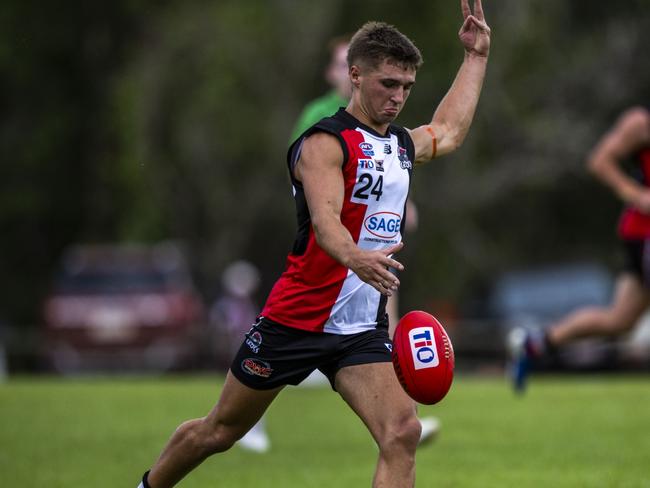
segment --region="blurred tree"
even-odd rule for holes
[[[0,306],[14,323],[35,323],[39,316],[38,304],[63,246],[76,241],[102,241],[180,239],[187,242],[204,290],[208,290],[227,262],[246,256],[262,270],[264,294],[281,269],[294,234],[294,216],[284,161],[288,132],[303,103],[326,90],[321,76],[329,37],[354,30],[366,20],[379,19],[393,23],[414,39],[426,57],[418,81],[399,123],[412,127],[428,119],[449,85],[463,55],[456,36],[461,20],[458,2],[413,0],[405,8],[387,0],[331,1],[261,0],[209,2],[118,0],[113,2],[46,4],[30,1],[6,0],[0,4],[0,252]],[[493,51],[484,93],[469,139],[458,153],[415,172],[414,197],[421,210],[420,230],[406,243],[409,262],[417,262],[402,279],[404,307],[419,306],[435,296],[462,299],[470,284],[507,268],[577,258],[609,258],[618,203],[585,175],[582,162],[591,144],[623,106],[647,100],[650,72],[645,62],[650,15],[643,0],[565,2],[561,0],[485,0],[485,12],[494,32]]]

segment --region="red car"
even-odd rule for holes
[[[44,307],[46,347],[45,355],[52,368],[63,373],[132,370],[165,370],[192,367],[198,360],[200,338],[205,322],[205,307],[193,285],[187,263],[178,247],[167,243],[154,246],[75,246],[65,253],[60,271]]]

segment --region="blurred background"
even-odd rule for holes
[[[368,19],[391,22],[415,41],[425,58],[415,89],[397,123],[411,128],[428,121],[453,79],[464,54],[456,36],[461,23],[459,1],[415,0],[400,5],[386,0],[294,1],[290,0],[51,2],[4,0],[0,5],[0,328],[3,372],[225,369],[230,349],[222,299],[235,288],[234,314],[259,308],[282,268],[295,231],[295,214],[284,160],[290,131],[304,104],[329,89],[322,74],[329,57],[326,44],[332,37],[352,32]],[[620,265],[614,228],[621,203],[586,173],[584,161],[589,150],[625,107],[650,102],[650,67],[648,63],[650,4],[647,0],[498,0],[483,5],[493,32],[491,60],[482,98],[469,136],[461,150],[416,171],[412,196],[419,209],[419,229],[406,237],[401,260],[408,269],[401,278],[401,312],[419,308],[438,315],[453,337],[460,369],[498,371],[503,365],[503,332],[516,323],[548,321],[582,303],[606,303],[610,298],[613,275]],[[570,366],[578,368],[650,368],[648,339],[643,327],[629,342],[580,344]],[[230,287],[224,274],[233,263],[249,264],[246,285]]]

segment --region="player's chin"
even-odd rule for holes
[[[391,113],[393,112],[388,113],[384,112],[378,117],[378,121],[382,124],[392,123],[397,117],[398,113]]]
[[[399,110],[395,109],[390,109],[388,110],[384,110],[381,115],[382,119],[384,119],[383,122],[386,123],[391,122],[395,120],[399,114]]]

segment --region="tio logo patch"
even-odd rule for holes
[[[420,327],[412,329],[409,333],[409,341],[413,358],[414,370],[437,367],[439,363],[439,359],[435,342],[433,327]]]

